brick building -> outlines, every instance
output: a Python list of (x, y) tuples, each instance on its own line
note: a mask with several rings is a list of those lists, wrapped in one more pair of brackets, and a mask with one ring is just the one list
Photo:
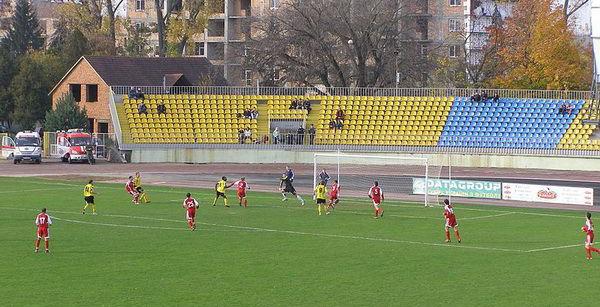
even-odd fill
[(109, 106), (112, 86), (129, 86), (142, 87), (149, 86), (171, 88), (177, 86), (189, 86), (202, 84), (219, 86), (226, 85), (226, 82), (209, 61), (205, 58), (141, 58), (119, 57), (86, 57), (81, 58), (65, 75), (52, 90), (51, 93), (53, 108), (59, 98), (68, 93), (72, 94), (81, 107), (86, 109), (89, 117), (89, 125), (91, 132), (106, 133), (114, 132)]

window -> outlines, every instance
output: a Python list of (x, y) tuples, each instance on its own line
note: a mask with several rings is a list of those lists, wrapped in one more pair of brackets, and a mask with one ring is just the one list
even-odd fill
[(195, 42), (194, 54), (198, 56), (205, 56), (205, 46), (204, 42)]
[(421, 47), (421, 58), (426, 58), (428, 53), (428, 46), (426, 44), (422, 44)]
[(449, 19), (449, 32), (458, 32), (462, 30), (461, 21), (460, 19)]
[(458, 56), (459, 50), (460, 52), (460, 47), (456, 45), (452, 45), (448, 46), (448, 56), (452, 58), (457, 58)]
[(74, 98), (76, 102), (81, 102), (81, 84), (70, 84), (69, 87), (70, 92)]
[(462, 0), (449, 0), (450, 6), (460, 6), (462, 4)]
[(246, 57), (248, 56), (249, 52), (249, 48), (248, 46), (244, 46), (243, 56)]
[(252, 70), (248, 70), (248, 69), (244, 71), (244, 84), (247, 86), (252, 86), (252, 77), (251, 79), (252, 74)]
[(145, 0), (135, 0), (136, 6), (136, 11), (144, 11), (145, 9)]
[(281, 72), (280, 68), (275, 68), (273, 72), (273, 79), (274, 81), (278, 81), (281, 80)]
[(97, 102), (98, 100), (98, 85), (96, 84), (90, 84), (86, 85), (86, 101), (89, 102)]

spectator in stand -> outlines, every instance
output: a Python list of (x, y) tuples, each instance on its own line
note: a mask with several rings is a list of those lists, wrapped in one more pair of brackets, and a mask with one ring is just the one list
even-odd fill
[(142, 88), (138, 88), (136, 92), (137, 98), (138, 99), (144, 99), (144, 95), (145, 96), (141, 89)]
[(244, 110), (243, 115), (243, 117), (247, 119), (251, 118), (251, 111), (249, 109), (245, 109), (247, 110)]
[(162, 101), (161, 100), (157, 106), (157, 110), (158, 114), (165, 114), (166, 112), (166, 107)]
[(479, 93), (480, 92), (475, 92), (475, 93), (471, 98), (472, 103), (473, 101), (476, 102), (480, 102), (482, 97), (481, 96)]
[(305, 134), (305, 130), (301, 125), (297, 130), (297, 134), (298, 136), (297, 141), (298, 145), (303, 145), (304, 143)]
[(330, 120), (329, 124), (329, 128), (331, 129), (335, 129), (336, 125), (336, 121), (333, 119), (331, 120)]
[(338, 129), (340, 129), (340, 131), (343, 127), (343, 121), (341, 119), (337, 119), (335, 124), (335, 128)]
[(571, 115), (573, 111), (574, 107), (572, 104), (567, 104), (566, 107), (566, 113), (569, 115)]
[(252, 141), (252, 133), (249, 127), (245, 127), (247, 128), (244, 131), (244, 141), (249, 140), (250, 140), (251, 143)]
[(259, 114), (255, 107), (254, 107), (251, 112), (251, 118), (253, 119), (257, 119)]
[(129, 92), (128, 94), (128, 98), (131, 99), (138, 99), (137, 93), (135, 88), (133, 87), (131, 87)]
[(291, 103), (291, 104), (289, 108), (291, 110), (293, 109), (297, 109), (298, 105), (298, 102), (295, 100), (294, 99)]
[(566, 114), (566, 104), (563, 103), (559, 108), (558, 114), (562, 115)]
[(493, 98), (493, 102), (496, 103), (498, 103), (500, 98), (498, 94), (495, 94)]
[(145, 115), (149, 114), (147, 112), (147, 107), (144, 103), (143, 101), (139, 104), (138, 109), (138, 113), (141, 114), (147, 114)]
[(343, 121), (345, 117), (345, 115), (343, 111), (344, 110), (338, 109), (336, 112), (336, 120), (341, 120)]
[(481, 100), (484, 102), (487, 102), (488, 98), (489, 98), (487, 92), (484, 91), (481, 96)]
[(309, 136), (309, 143), (310, 145), (314, 145), (314, 143), (316, 132), (316, 127), (315, 129), (314, 124), (311, 124), (311, 126), (308, 130)]
[(262, 143), (265, 144), (269, 144), (269, 137), (268, 135), (264, 135), (263, 138)]
[(280, 135), (278, 127), (275, 127), (274, 131), (272, 132), (272, 136), (273, 144), (278, 144), (279, 140), (279, 137)]
[(304, 109), (308, 110), (307, 111), (307, 113), (310, 113), (312, 109), (311, 106), (311, 102), (309, 100), (305, 100), (307, 101), (304, 101)]

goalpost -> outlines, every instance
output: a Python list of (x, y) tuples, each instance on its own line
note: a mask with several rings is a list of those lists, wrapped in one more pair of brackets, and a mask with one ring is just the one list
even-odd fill
[(442, 170), (442, 166), (431, 164), (428, 158), (420, 157), (404, 157), (392, 155), (348, 154), (339, 152), (335, 153), (314, 153), (313, 168), (313, 183), (315, 187), (320, 180), (320, 174), (324, 169), (330, 177), (329, 187), (334, 180), (338, 180), (341, 186), (341, 196), (365, 197), (374, 181), (378, 181), (387, 199), (404, 200), (421, 202), (426, 206), (432, 206), (440, 203), (439, 195), (433, 195), (430, 191), (428, 182), (439, 180)]

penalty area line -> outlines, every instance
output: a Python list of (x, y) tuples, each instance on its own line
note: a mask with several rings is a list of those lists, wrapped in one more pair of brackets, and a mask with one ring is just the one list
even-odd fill
[[(85, 224), (90, 225), (111, 227), (132, 228), (142, 229), (163, 230), (188, 231), (191, 231), (186, 228), (163, 227), (155, 226), (148, 226), (134, 225), (120, 224), (106, 223), (83, 221), (79, 220), (75, 220), (60, 218), (55, 216), (51, 216), (55, 219), (61, 221), (78, 224)], [(210, 229), (202, 228), (197, 230), (200, 232), (204, 231), (208, 231), (229, 232), (227, 231), (247, 232), (247, 230), (226, 230)]]
[(233, 228), (238, 229), (243, 229), (267, 232), (297, 235), (320, 237), (336, 238), (358, 240), (384, 242), (408, 244), (440, 247), (453, 248), (460, 248), (478, 250), (497, 251), (506, 252), (521, 253), (526, 252), (523, 250), (487, 247), (461, 245), (414, 241), (383, 238), (376, 238), (360, 236), (342, 235), (332, 234), (314, 233), (297, 231), (272, 229), (247, 226), (240, 226), (220, 224), (206, 223), (201, 222), (200, 224), (212, 226)]
[(534, 249), (525, 251), (527, 253), (540, 252), (545, 251), (549, 251), (561, 249), (571, 248), (576, 247), (580, 247), (585, 245), (583, 244), (572, 244), (574, 245), (569, 245), (554, 247), (542, 248), (538, 249)]

